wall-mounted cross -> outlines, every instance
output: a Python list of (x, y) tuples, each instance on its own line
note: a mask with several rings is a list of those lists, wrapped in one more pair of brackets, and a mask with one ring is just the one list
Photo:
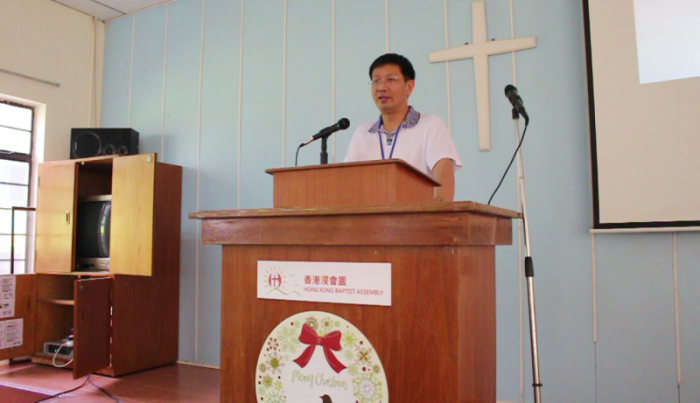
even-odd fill
[(474, 65), (477, 102), (477, 120), (480, 152), (490, 150), (489, 75), (488, 57), (492, 55), (506, 53), (514, 51), (529, 49), (536, 47), (536, 36), (487, 41), (487, 26), (485, 10), (485, 5), (483, 1), (472, 2), (473, 26), (473, 43), (432, 52), (430, 54), (430, 63), (444, 62), (470, 58), (474, 58)]

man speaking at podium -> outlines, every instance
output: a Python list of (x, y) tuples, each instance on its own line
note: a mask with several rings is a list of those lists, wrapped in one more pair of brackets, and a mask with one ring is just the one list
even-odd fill
[(407, 104), (415, 85), (415, 71), (409, 60), (401, 55), (393, 54), (385, 54), (376, 59), (370, 67), (369, 72), (373, 99), (381, 113), (379, 120), (362, 124), (354, 131), (344, 162), (350, 162), (396, 158), (403, 160), (434, 179), (443, 186), (435, 188), (435, 201), (453, 201), (455, 185), (454, 173), (462, 164), (451, 136), (442, 119), (438, 115), (420, 113)]

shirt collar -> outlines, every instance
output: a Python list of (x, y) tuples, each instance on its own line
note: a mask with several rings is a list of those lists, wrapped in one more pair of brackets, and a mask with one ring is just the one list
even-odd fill
[[(411, 106), (409, 106), (409, 111), (407, 115), (401, 125), (400, 124), (401, 128), (411, 128), (415, 126), (419, 121), (420, 117), (420, 113)], [(382, 126), (382, 120), (381, 115), (375, 124), (369, 129), (369, 133), (377, 133)]]

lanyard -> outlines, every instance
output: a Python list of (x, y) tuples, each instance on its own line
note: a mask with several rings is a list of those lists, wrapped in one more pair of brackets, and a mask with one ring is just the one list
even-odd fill
[[(400, 124), (394, 136), (394, 138), (390, 154), (389, 159), (392, 159), (394, 150), (394, 148), (398, 140), (398, 135), (402, 126), (402, 124)], [(381, 130), (378, 130), (378, 134), (381, 152), (382, 158), (384, 161), (385, 157), (383, 146), (383, 142), (381, 136)], [(381, 129), (383, 123), (380, 118), (380, 123), (379, 128)]]

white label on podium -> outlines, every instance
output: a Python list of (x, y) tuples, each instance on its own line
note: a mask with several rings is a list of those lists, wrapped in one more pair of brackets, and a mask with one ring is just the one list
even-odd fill
[(261, 299), (267, 299), (367, 305), (391, 306), (391, 263), (310, 262), (286, 261), (258, 261), (258, 273), (257, 296)]

